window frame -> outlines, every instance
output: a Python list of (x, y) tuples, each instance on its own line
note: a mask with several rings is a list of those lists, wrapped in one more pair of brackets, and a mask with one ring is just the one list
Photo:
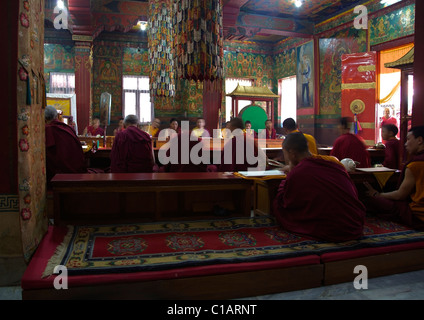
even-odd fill
[[(49, 89), (49, 93), (56, 94), (75, 94), (75, 73), (71, 72), (50, 72), (49, 77), (49, 84), (50, 82)], [(64, 76), (66, 77), (66, 88), (65, 86), (63, 90), (58, 89), (60, 87), (56, 87), (52, 86), (52, 78), (57, 75)], [(70, 83), (70, 77), (73, 77), (74, 79), (73, 87), (69, 85)], [(52, 87), (53, 88), (57, 89), (55, 91), (52, 91)]]
[[(125, 95), (128, 91), (128, 93), (135, 93), (135, 105), (136, 115), (141, 123), (146, 123), (151, 122), (154, 117), (152, 103), (150, 97), (150, 90), (149, 83), (150, 85), (150, 80), (149, 76), (124, 75), (123, 74), (122, 81), (122, 113), (125, 118), (126, 114), (126, 108)], [(143, 122), (144, 118), (140, 116), (142, 114), (141, 110), (141, 106), (140, 101), (141, 101), (140, 94), (149, 94), (150, 112), (150, 118)], [(125, 89), (124, 84), (126, 78), (133, 78), (137, 79), (137, 89)], [(143, 78), (149, 80), (147, 88), (142, 88), (140, 83)]]

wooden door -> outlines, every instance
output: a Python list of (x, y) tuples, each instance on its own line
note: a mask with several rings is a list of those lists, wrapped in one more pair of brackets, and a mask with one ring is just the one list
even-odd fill
[(376, 109), (377, 97), (376, 76), (377, 52), (367, 52), (363, 53), (346, 54), (342, 55), (342, 85), (341, 108), (341, 113), (342, 117), (349, 117), (353, 120), (357, 119), (358, 130), (357, 132), (358, 136), (362, 137), (368, 146), (374, 146), (376, 135), (379, 129), (376, 125)]

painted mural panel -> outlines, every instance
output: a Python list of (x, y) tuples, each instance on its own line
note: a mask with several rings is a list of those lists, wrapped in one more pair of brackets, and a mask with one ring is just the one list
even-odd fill
[(148, 76), (150, 71), (148, 56), (148, 50), (140, 48), (123, 48), (123, 74), (126, 75)]
[(69, 72), (73, 73), (75, 69), (75, 53), (74, 46), (69, 45), (53, 44), (44, 44), (44, 75), (46, 82), (46, 89), (48, 93), (50, 90), (50, 72)]
[(341, 109), (341, 58), (342, 54), (365, 52), (367, 51), (367, 44), (366, 31), (350, 28), (339, 31), (327, 38), (319, 39), (320, 65), (320, 115), (340, 115)]
[(69, 45), (51, 44), (44, 44), (44, 66), (45, 70), (51, 71), (62, 72), (73, 72), (74, 68), (74, 57), (75, 53), (74, 51), (74, 47)]
[(296, 48), (293, 48), (286, 50), (283, 52), (276, 55), (275, 56), (274, 61), (275, 59), (275, 72), (277, 79), (279, 79), (295, 75), (296, 73)]
[(385, 15), (375, 18), (370, 21), (370, 46), (375, 45), (400, 38), (406, 36), (414, 34), (415, 18), (415, 5), (410, 5), (405, 7), (389, 13)]
[(93, 56), (94, 60), (93, 71), (93, 100), (92, 98), (93, 106), (93, 116), (99, 116), (100, 101), (100, 97), (103, 92), (107, 92), (112, 95), (111, 116), (111, 121), (116, 120), (121, 117), (122, 109), (122, 79), (123, 67), (122, 62), (123, 52), (122, 48), (118, 46), (108, 45), (105, 43), (97, 43), (94, 45)]
[(308, 108), (314, 106), (314, 50), (313, 40), (301, 46), (297, 47), (296, 53), (297, 81), (297, 100), (298, 108)]
[(225, 51), (224, 54), (224, 73), (226, 78), (250, 78), (255, 80), (255, 86), (265, 86), (272, 87), (273, 85), (274, 71), (272, 67), (273, 65), (273, 60), (272, 56), (266, 55), (241, 52)]

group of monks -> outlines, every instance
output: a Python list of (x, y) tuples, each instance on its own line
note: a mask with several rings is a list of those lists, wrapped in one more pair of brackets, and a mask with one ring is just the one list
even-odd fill
[[(367, 183), (366, 200), (359, 199), (356, 187), (340, 160), (351, 157), (362, 167), (370, 167), (370, 161), (365, 145), (360, 138), (348, 130), (347, 118), (341, 121), (341, 135), (335, 142), (330, 156), (318, 155), (317, 144), (313, 136), (300, 132), (294, 119), (288, 118), (283, 123), (283, 132), (285, 137), (282, 143), (285, 164), (282, 168), (287, 177), (282, 180), (273, 202), (273, 213), (283, 228), (292, 233), (320, 240), (338, 242), (361, 238), (366, 214), (370, 213), (418, 228), (424, 227), (424, 126), (414, 127), (409, 130), (405, 147), (411, 158), (403, 167), (398, 189), (392, 192), (380, 193)], [(232, 118), (225, 127), (233, 134), (224, 147), (220, 164), (196, 163), (191, 162), (183, 165), (180, 161), (160, 167), (156, 163), (152, 143), (152, 136), (158, 136), (160, 124), (158, 119), (154, 120), (149, 130), (140, 130), (138, 116), (128, 115), (122, 120), (122, 128), (118, 128), (112, 148), (110, 172), (166, 172), (227, 171), (231, 172), (244, 171), (257, 165), (247, 162), (245, 149), (244, 161), (240, 161), (240, 154), (237, 155), (235, 145), (237, 138), (253, 143), (255, 155), (263, 152), (258, 146), (256, 136), (251, 133), (249, 123), (245, 123), (239, 118)], [(52, 106), (45, 109), (47, 177), (49, 182), (56, 173), (89, 173), (90, 169), (86, 168), (81, 144), (73, 129), (57, 119), (57, 112)], [(190, 140), (190, 150), (198, 143), (202, 143), (202, 137), (211, 137), (205, 126), (205, 120), (200, 118), (190, 135), (197, 137)], [(382, 129), (383, 137), (386, 142), (386, 150), (399, 148), (396, 136), (398, 129), (386, 124)], [(181, 137), (185, 132), (178, 127), (178, 122), (173, 118), (170, 122), (170, 143), (181, 144)], [(400, 159), (395, 155), (386, 157), (385, 165), (399, 167)], [(266, 125), (267, 137), (276, 137), (272, 122)], [(233, 162), (224, 161), (227, 148), (230, 144), (234, 147), (229, 149)]]

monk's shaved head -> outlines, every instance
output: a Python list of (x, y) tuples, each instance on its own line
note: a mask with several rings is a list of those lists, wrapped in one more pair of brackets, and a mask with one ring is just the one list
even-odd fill
[(58, 118), (58, 113), (56, 109), (52, 106), (48, 105), (45, 109), (45, 120), (47, 121), (51, 121)]
[(291, 133), (287, 135), (283, 142), (283, 149), (287, 151), (291, 151), (292, 150), (299, 153), (305, 153), (309, 151), (308, 146), (307, 140), (303, 134), (303, 133), (298, 132), (296, 133)]
[(133, 125), (138, 125), (139, 121), (138, 117), (135, 115), (127, 115), (124, 120), (124, 125), (125, 127)]

